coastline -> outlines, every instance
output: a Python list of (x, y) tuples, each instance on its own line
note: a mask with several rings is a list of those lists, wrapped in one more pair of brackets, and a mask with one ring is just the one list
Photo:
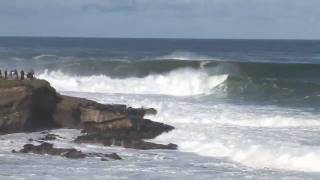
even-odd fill
[[(74, 140), (74, 142), (81, 143), (98, 143), (107, 146), (122, 146), (126, 148), (141, 149), (177, 149), (177, 145), (173, 144), (164, 145), (143, 141), (146, 139), (152, 139), (161, 134), (173, 130), (172, 126), (150, 120), (143, 117), (147, 114), (156, 114), (156, 110), (152, 108), (148, 109), (142, 108), (132, 108), (125, 105), (113, 104), (102, 104), (86, 99), (60, 95), (47, 81), (37, 79), (35, 80), (0, 80), (0, 134), (5, 134), (25, 132), (33, 132), (64, 128), (75, 129), (81, 129), (83, 134)], [(42, 150), (40, 154), (50, 154), (50, 152), (44, 152)], [(52, 148), (52, 146), (45, 145), (40, 148), (47, 147)], [(29, 148), (33, 146), (26, 144)], [(25, 150), (20, 150), (23, 152), (29, 152)], [(46, 142), (40, 140), (41, 143)], [(30, 150), (30, 152), (38, 152)]]

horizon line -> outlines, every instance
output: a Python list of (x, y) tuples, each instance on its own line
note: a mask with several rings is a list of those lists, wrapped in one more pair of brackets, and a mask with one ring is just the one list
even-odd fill
[(52, 38), (79, 39), (126, 39), (155, 39), (159, 40), (163, 39), (164, 40), (168, 40), (172, 39), (173, 40), (271, 40), (294, 41), (320, 41), (320, 39), (315, 39), (291, 38), (187, 38), (179, 37), (175, 38), (169, 37), (108, 37), (88, 36), (82, 36), (84, 37), (76, 36), (44, 36), (38, 35), (40, 36), (26, 35), (0, 35), (0, 38)]

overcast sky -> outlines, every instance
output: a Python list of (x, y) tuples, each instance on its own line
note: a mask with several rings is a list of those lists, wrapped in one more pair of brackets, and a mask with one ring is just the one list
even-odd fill
[(5, 36), (64, 36), (87, 37), (141, 37), (164, 38), (242, 38), (249, 39), (253, 38), (264, 39), (320, 39), (320, 0), (0, 0), (0, 35)]

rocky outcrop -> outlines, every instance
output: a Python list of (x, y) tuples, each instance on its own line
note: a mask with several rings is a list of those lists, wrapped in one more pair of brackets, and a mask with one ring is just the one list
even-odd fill
[(77, 143), (83, 143), (102, 144), (106, 146), (121, 146), (127, 148), (140, 149), (144, 150), (155, 149), (177, 149), (177, 145), (171, 143), (167, 145), (153, 143), (151, 142), (147, 142), (141, 139), (137, 138), (133, 138), (129, 136), (121, 137), (120, 135), (119, 138), (116, 134), (113, 136), (107, 135), (105, 134), (98, 133), (94, 134), (89, 134), (81, 136), (80, 136), (74, 141)]
[[(167, 145), (162, 145), (146, 142), (143, 140), (154, 138), (162, 133), (172, 131), (173, 127), (165, 124), (152, 121), (144, 118), (145, 114), (156, 114), (156, 109), (134, 108), (128, 107), (125, 105), (106, 105), (85, 99), (60, 95), (51, 87), (49, 83), (43, 80), (31, 80), (20, 81), (0, 80), (0, 134), (42, 130), (44, 129), (69, 128), (84, 129), (86, 134), (78, 138), (75, 142), (84, 143), (101, 143), (105, 145), (119, 145), (130, 148), (143, 149), (177, 149), (176, 145), (171, 144)], [(46, 139), (55, 139), (53, 136)]]
[(112, 145), (121, 146), (128, 148), (143, 149), (175, 149), (178, 147), (172, 144), (166, 145), (162, 145), (153, 143), (145, 142), (144, 139), (152, 139), (165, 132), (168, 132), (174, 129), (172, 126), (152, 121), (144, 118), (145, 114), (153, 114), (157, 112), (153, 109), (136, 109), (128, 107), (124, 105), (105, 105), (84, 99), (65, 96), (61, 96), (61, 102), (58, 103), (54, 116), (55, 122), (61, 126), (71, 128), (81, 128), (85, 130), (86, 134), (77, 138), (74, 142), (81, 143), (99, 143), (108, 146)]
[(28, 144), (24, 145), (22, 149), (18, 151), (12, 150), (13, 153), (25, 153), (42, 154), (40, 155), (46, 154), (50, 155), (61, 156), (72, 159), (80, 159), (88, 157), (99, 157), (104, 161), (110, 159), (117, 160), (121, 160), (122, 158), (118, 155), (115, 153), (110, 154), (96, 153), (83, 153), (82, 151), (72, 148), (57, 148), (53, 147), (53, 144), (47, 143), (43, 143), (37, 146), (32, 144)]
[(55, 128), (59, 127), (54, 121), (52, 114), (55, 112), (56, 104), (58, 103), (59, 99), (55, 90), (50, 86), (48, 82), (42, 80), (32, 81), (20, 81), (0, 80), (0, 133), (12, 133), (26, 131), (32, 131), (36, 129), (47, 128)]

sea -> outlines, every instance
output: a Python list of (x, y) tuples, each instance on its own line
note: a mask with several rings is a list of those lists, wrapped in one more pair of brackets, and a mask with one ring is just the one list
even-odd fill
[(320, 41), (312, 40), (234, 40), (212, 39), (137, 39), (115, 38), (56, 38), (34, 37), (0, 37), (0, 69), (35, 70), (37, 78), (46, 79), (61, 94), (86, 98), (108, 104), (125, 104), (132, 107), (156, 108), (159, 114), (145, 117), (174, 126), (174, 130), (147, 141), (158, 143), (174, 143), (178, 145), (178, 150), (136, 150), (113, 146), (109, 147), (92, 144), (75, 144), (71, 140), (80, 134), (79, 130), (61, 129), (50, 131), (63, 137), (52, 142), (57, 147), (74, 147), (85, 152), (117, 153), (124, 159), (119, 161), (101, 161), (95, 158), (73, 160), (49, 155), (17, 154), (10, 153), (12, 149), (20, 150), (29, 139), (43, 136), (40, 132), (0, 135), (0, 180), (33, 179), (101, 180), (112, 179), (209, 179), (320, 179)]

